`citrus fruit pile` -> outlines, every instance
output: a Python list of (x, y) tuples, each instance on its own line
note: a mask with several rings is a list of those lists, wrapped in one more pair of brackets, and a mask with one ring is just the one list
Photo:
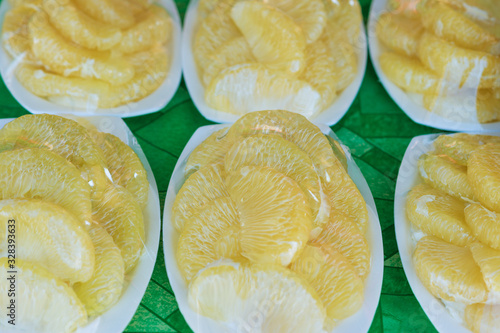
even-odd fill
[(460, 303), (463, 311), (461, 315), (467, 326), (474, 332), (493, 332), (498, 330), (498, 317), (490, 316), (500, 305), (500, 216), (500, 137), (481, 135), (456, 134), (439, 136), (434, 142), (434, 151), (421, 156), (418, 162), (419, 170), (423, 183), (416, 186), (410, 191), (407, 197), (406, 209), (407, 217), (411, 221), (417, 243), (413, 258), (417, 274), (424, 286), (435, 296), (446, 302), (455, 302)]
[(237, 114), (270, 109), (284, 109), (299, 113), (307, 117), (313, 116), (330, 106), (335, 99), (353, 80), (357, 72), (357, 52), (364, 41), (360, 40), (362, 18), (359, 3), (355, 0), (328, 1), (324, 0), (291, 0), (251, 1), (229, 0), (201, 0), (198, 10), (200, 21), (193, 40), (193, 53), (200, 79), (205, 87), (205, 100), (210, 107), (220, 111)]
[[(189, 288), (188, 301), (193, 310), (202, 315), (222, 322), (229, 327), (249, 327), (258, 332), (322, 332), (333, 327), (341, 320), (357, 312), (364, 301), (364, 282), (370, 270), (371, 256), (365, 233), (368, 226), (368, 213), (364, 199), (347, 173), (346, 158), (338, 143), (325, 135), (302, 115), (286, 111), (262, 111), (246, 114), (230, 127), (215, 132), (196, 148), (187, 159), (185, 171), (187, 179), (177, 194), (172, 209), (172, 223), (179, 234), (176, 253), (178, 267)], [(253, 322), (251, 317), (257, 310), (263, 316), (261, 321)]]
[(170, 64), (167, 44), (171, 36), (173, 22), (164, 8), (144, 0), (11, 0), (13, 8), (6, 13), (2, 33), (3, 47), (15, 60), (17, 64), (16, 75), (18, 79), (25, 88), (34, 94), (59, 104), (87, 109), (110, 108), (140, 100), (148, 96), (160, 86), (166, 77)]
[[(0, 306), (6, 309), (10, 303), (8, 295), (10, 271), (17, 271), (16, 282), (17, 321), (15, 327), (29, 331), (46, 332), (71, 332), (86, 323), (89, 317), (96, 317), (108, 310), (117, 302), (123, 290), (125, 276), (132, 271), (139, 261), (145, 242), (143, 211), (147, 203), (149, 187), (146, 172), (140, 160), (130, 147), (111, 134), (100, 132), (93, 126), (88, 128), (73, 120), (51, 115), (27, 115), (10, 122), (0, 130)], [(8, 317), (3, 316), (0, 327), (6, 323)]]
[(459, 122), (474, 122), (487, 123), (500, 120), (500, 98), (498, 94), (500, 87), (500, 14), (494, 2), (466, 0), (424, 0), (418, 1), (396, 0), (390, 2), (393, 11), (384, 13), (377, 19), (376, 32), (379, 41), (385, 46), (386, 52), (381, 53), (379, 60), (381, 68), (387, 77), (396, 85), (409, 93), (422, 95), (421, 104), (430, 111)]

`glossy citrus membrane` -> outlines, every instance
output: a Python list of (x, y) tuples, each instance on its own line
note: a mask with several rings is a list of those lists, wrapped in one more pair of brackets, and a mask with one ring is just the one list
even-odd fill
[(287, 267), (306, 245), (313, 222), (310, 209), (307, 203), (307, 198), (296, 182), (283, 174), (266, 167), (244, 166), (229, 173), (226, 182), (228, 193), (235, 203), (240, 219), (241, 228), (240, 235), (240, 242), (243, 256), (254, 262), (280, 264)]
[(229, 140), (227, 134), (229, 127), (226, 127), (213, 133), (192, 151), (187, 160), (184, 172), (186, 178), (189, 178), (190, 175), (207, 165), (221, 161), (224, 157), (227, 151), (231, 148), (233, 141)]
[(244, 37), (236, 37), (224, 43), (219, 47), (209, 56), (210, 64), (204, 68), (203, 75), (203, 82), (207, 87), (218, 75), (218, 74), (226, 68), (241, 64), (256, 62), (249, 45)]
[(440, 1), (430, 0), (430, 1), (421, 1), (418, 7), (422, 23), (426, 28), (437, 36), (455, 43), (461, 47), (499, 55), (500, 51), (500, 40), (496, 37), (470, 19), (465, 15), (453, 9), (448, 5)]
[(2, 30), (2, 40), (4, 49), (14, 58), (16, 58), (24, 54), (23, 60), (28, 63), (37, 63), (37, 60), (31, 51), (30, 41), (28, 29), (28, 23), (37, 10), (33, 6), (21, 5), (9, 11), (5, 15)]
[(484, 205), (491, 210), (500, 212), (500, 144), (495, 144), (494, 143), (484, 145), (473, 151), (470, 155), (467, 166), (468, 166), (467, 176), (476, 197)]
[(474, 241), (474, 237), (470, 228), (466, 223), (464, 213), (465, 203), (461, 200), (453, 197), (441, 191), (424, 184), (420, 184), (413, 188), (408, 194), (406, 204), (406, 214), (411, 223), (417, 228), (427, 234), (435, 236), (443, 240), (459, 246), (465, 246)]
[[(32, 332), (35, 331), (45, 333), (59, 332), (70, 333), (83, 326), (87, 323), (87, 315), (84, 307), (70, 287), (65, 283), (43, 268), (35, 264), (18, 259), (16, 259), (16, 269), (17, 273), (15, 278), (16, 294), (16, 329)], [(10, 304), (11, 297), (8, 297), (11, 282), (7, 279), (12, 275), (7, 272), (11, 270), (8, 264), (7, 258), (0, 258), (0, 306), (6, 310)], [(0, 325), (8, 326), (7, 321), (11, 319), (4, 315), (1, 320)]]
[(57, 205), (39, 200), (28, 200), (18, 199), (16, 200), (0, 200), (0, 242), (5, 245), (2, 250), (3, 254), (7, 256), (7, 244), (9, 244), (6, 232), (9, 220), (15, 220), (15, 240), (17, 247), (16, 257), (25, 260), (37, 263), (62, 280), (72, 283), (89, 280), (94, 270), (94, 248), (85, 227), (74, 215)]
[(47, 67), (56, 73), (66, 76), (101, 79), (112, 84), (123, 84), (130, 80), (134, 75), (134, 67), (127, 61), (120, 57), (113, 56), (110, 52), (89, 50), (72, 43), (62, 37), (50, 23), (46, 13), (38, 10), (28, 24), (32, 50), (35, 56)]
[(392, 50), (407, 56), (416, 56), (417, 54), (419, 40), (424, 30), (421, 21), (418, 19), (409, 18), (399, 14), (389, 13), (383, 13), (378, 19), (376, 26), (376, 34), (379, 40), (386, 46)]
[(208, 105), (215, 109), (235, 114), (243, 114), (264, 109), (284, 109), (310, 116), (320, 111), (321, 95), (308, 83), (291, 77), (280, 71), (272, 70), (259, 63), (238, 65), (225, 69), (212, 81), (205, 92), (205, 98)]
[(349, 43), (354, 47), (358, 49), (363, 41), (360, 40), (360, 34), (362, 22), (362, 14), (360, 5), (358, 1), (350, 0), (343, 0), (339, 1), (331, 0), (323, 0), (327, 14), (328, 21), (336, 23), (345, 34)]
[(458, 133), (451, 135), (440, 135), (434, 142), (434, 147), (438, 153), (447, 155), (461, 165), (467, 166), (467, 162), (471, 153), (482, 145), (489, 143), (500, 143), (500, 137), (485, 135), (474, 135), (463, 133)]
[(471, 243), (470, 248), (474, 259), (480, 268), (487, 287), (489, 292), (488, 301), (498, 303), (500, 295), (500, 273), (498, 269), (500, 262), (500, 251), (495, 250), (479, 242), (476, 242), (472, 244)]
[(92, 18), (87, 15), (74, 6), (72, 2), (68, 0), (44, 0), (42, 9), (48, 14), (51, 23), (57, 30), (60, 33), (69, 40), (73, 41), (78, 44), (89, 49), (108, 50), (112, 48), (122, 40), (122, 31), (117, 27), (103, 23)]
[(112, 184), (108, 186), (101, 201), (97, 203), (93, 206), (93, 219), (99, 223), (111, 236), (114, 242), (121, 252), (125, 265), (125, 272), (128, 273), (135, 267), (141, 255), (146, 239), (142, 212), (140, 207), (131, 193), (121, 186)]
[(76, 294), (85, 307), (89, 317), (96, 317), (110, 309), (118, 300), (121, 294), (124, 284), (124, 262), (121, 255), (120, 250), (114, 243), (112, 238), (106, 231), (106, 230), (97, 223), (93, 223), (88, 227), (88, 232), (95, 248), (95, 269), (90, 280), (83, 283), (76, 283), (73, 287)]
[(500, 305), (473, 304), (466, 306), (464, 314), (464, 319), (467, 326), (472, 332), (477, 333), (496, 333), (500, 324)]
[(477, 118), (480, 123), (488, 123), (498, 121), (500, 118), (500, 97), (495, 95), (495, 92), (492, 90), (483, 89), (478, 91), (476, 100), (477, 112)]
[(459, 47), (427, 32), (422, 35), (419, 45), (418, 55), (423, 64), (430, 69), (442, 76), (446, 75), (448, 81), (471, 85), (475, 88), (489, 88), (500, 85), (500, 58), (485, 52), (470, 50)]
[(338, 159), (345, 170), (348, 171), (348, 165), (347, 158), (343, 149), (340, 143), (328, 135), (325, 135), (325, 136), (329, 142), (333, 152), (336, 158)]
[(81, 177), (79, 172), (76, 168), (63, 158), (50, 151), (43, 149), (19, 149), (0, 153), (0, 199), (40, 199), (54, 203), (64, 208), (76, 216), (82, 225), (91, 221), (91, 211), (90, 188)]
[(416, 58), (411, 58), (391, 52), (386, 52), (381, 55), (379, 59), (380, 65), (385, 75), (395, 84), (399, 87), (409, 92), (432, 94), (438, 94), (442, 83), (442, 79), (432, 71), (427, 68)]
[(167, 43), (171, 34), (172, 26), (171, 18), (170, 17), (165, 9), (157, 5), (154, 5), (136, 19), (139, 21), (133, 26), (123, 32), (123, 37), (118, 48), (122, 53), (133, 53), (149, 49), (153, 44), (158, 43), (163, 44)]
[(182, 275), (188, 282), (192, 280), (200, 270), (204, 268), (209, 264), (223, 258), (238, 258), (240, 254), (241, 250), (239, 243), (239, 233), (240, 225), (238, 213), (231, 198), (227, 197), (222, 197), (212, 201), (200, 209), (199, 212), (192, 217), (185, 226), (179, 238), (176, 255), (178, 265)]
[(172, 221), (177, 231), (182, 231), (185, 225), (197, 211), (197, 210), (213, 200), (222, 197), (228, 196), (224, 181), (225, 178), (223, 164), (210, 164), (200, 169), (189, 177), (177, 194), (172, 209)]
[(320, 37), (326, 24), (327, 18), (325, 7), (322, 0), (269, 0), (267, 1), (263, 1), (271, 6), (275, 7), (282, 11), (293, 19), (302, 30), (305, 36), (306, 43), (313, 43)]
[(333, 248), (325, 245), (321, 246), (307, 245), (299, 256), (289, 268), (307, 281), (316, 292), (323, 303), (327, 313), (326, 329), (330, 330), (341, 320), (350, 316), (358, 311), (363, 304), (364, 294), (363, 296), (364, 289), (363, 282), (346, 258)]
[(304, 54), (305, 44), (305, 37), (300, 27), (285, 13), (275, 8), (259, 2), (251, 1), (243, 1), (234, 5), (231, 11), (231, 18), (245, 37), (252, 50), (253, 55), (263, 64), (270, 69), (278, 70), (291, 75), (299, 75), (304, 68), (305, 64)]
[(474, 194), (471, 186), (467, 178), (467, 167), (461, 165), (457, 163), (452, 159), (445, 155), (437, 155), (432, 153), (422, 155), (419, 160), (418, 165), (421, 177), (423, 178), (426, 183), (452, 196), (465, 200), (474, 201)]
[(287, 176), (296, 181), (306, 196), (316, 226), (321, 226), (328, 217), (327, 211), (324, 203), (322, 199), (322, 192), (320, 180), (316, 172), (312, 161), (308, 155), (297, 146), (277, 135), (271, 134), (266, 135), (260, 135), (250, 136), (234, 144), (224, 157), (225, 169), (228, 173), (237, 170), (241, 167), (246, 166), (263, 166), (271, 168)]
[(470, 250), (465, 247), (460, 247), (443, 241), (433, 236), (427, 236), (418, 241), (413, 257), (417, 275), (424, 286), (436, 297), (449, 301), (456, 301), (465, 304), (470, 304), (484, 302), (487, 298), (487, 289), (485, 284), (479, 267), (474, 260)]
[(135, 20), (132, 12), (127, 9), (127, 3), (119, 0), (73, 0), (80, 10), (84, 12), (88, 15), (100, 21), (122, 28), (127, 28), (134, 24)]
[(140, 207), (144, 209), (147, 205), (149, 190), (149, 183), (147, 177), (147, 173), (141, 161), (132, 148), (123, 142), (117, 137), (111, 134), (102, 132), (92, 131), (91, 134), (96, 142), (102, 150), (108, 166), (113, 182), (127, 189), (135, 198)]
[(484, 207), (480, 204), (474, 203), (476, 204), (469, 204), (465, 209), (465, 220), (471, 229), (473, 234), (478, 240), (492, 248), (500, 251), (500, 215)]
[[(225, 322), (228, 327), (232, 327), (240, 331), (251, 331), (284, 333), (289, 332), (323, 332), (323, 325), (325, 318), (325, 310), (319, 298), (309, 284), (289, 270), (275, 265), (250, 265), (224, 261), (203, 270), (189, 286), (188, 299), (191, 308), (199, 314), (216, 320)], [(258, 320), (252, 319), (255, 313), (259, 314)]]
[(336, 72), (336, 65), (329, 53), (327, 46), (323, 41), (319, 40), (308, 45), (305, 50), (306, 68), (307, 68), (300, 77), (300, 79), (309, 83), (321, 96), (321, 111), (332, 104), (336, 96), (337, 85)]

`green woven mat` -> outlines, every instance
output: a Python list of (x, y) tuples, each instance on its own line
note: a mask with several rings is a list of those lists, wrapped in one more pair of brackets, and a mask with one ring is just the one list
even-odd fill
[[(398, 169), (407, 146), (413, 137), (419, 135), (440, 132), (440, 131), (416, 124), (404, 114), (401, 110), (391, 99), (380, 84), (370, 62), (360, 91), (349, 111), (341, 121), (332, 128), (346, 145), (350, 147), (353, 156), (368, 182), (376, 202), (383, 234), (385, 267), (381, 299), (370, 332), (385, 332), (389, 333), (404, 332), (436, 332), (422, 310), (412, 292), (406, 279), (398, 252), (395, 236), (393, 213), (393, 200)], [(210, 124), (197, 110), (191, 100), (183, 80), (178, 91), (168, 106), (159, 112), (144, 116), (126, 119), (126, 122), (136, 136), (152, 167), (160, 193), (162, 211), (169, 180), (176, 162), (188, 140), (198, 127)], [(166, 274), (163, 252), (161, 243), (154, 272), (144, 297), (126, 332), (191, 332), (179, 310)], [(0, 86), (0, 118), (17, 117), (27, 113), (13, 98), (1, 81)], [(176, 0), (182, 18), (188, 4), (188, 0)], [(365, 20), (368, 16), (370, 0), (360, 0)]]

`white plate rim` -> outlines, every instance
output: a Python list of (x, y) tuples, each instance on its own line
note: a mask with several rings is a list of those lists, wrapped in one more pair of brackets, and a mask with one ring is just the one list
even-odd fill
[[(173, 97), (178, 89), (181, 81), (182, 73), (181, 57), (182, 41), (182, 28), (180, 16), (176, 5), (173, 0), (159, 0), (154, 1), (166, 9), (172, 19), (173, 25), (172, 24), (173, 31), (169, 46), (170, 55), (172, 55), (169, 72), (164, 81), (157, 90), (142, 100), (113, 108), (105, 109), (98, 108), (94, 111), (87, 111), (83, 109), (75, 107), (59, 105), (37, 96), (30, 92), (19, 82), (14, 74), (13, 60), (3, 47), (3, 44), (0, 48), (0, 73), (7, 88), (16, 101), (27, 110), (34, 114), (41, 114), (45, 113), (54, 114), (71, 114), (82, 117), (95, 116), (126, 117), (138, 116), (156, 112), (164, 108)], [(0, 25), (3, 25), (3, 21), (6, 13), (11, 7), (8, 1), (3, 1), (0, 5)]]
[[(198, 19), (198, 8), (199, 0), (192, 0), (189, 4), (185, 17), (182, 37), (183, 41), (182, 46), (182, 65), (184, 77), (190, 96), (199, 112), (208, 120), (218, 123), (233, 123), (242, 115), (236, 115), (216, 110), (207, 105), (204, 98), (204, 93), (205, 89), (202, 84), (197, 73), (196, 65), (193, 57), (192, 48), (192, 42)], [(361, 46), (358, 50), (358, 72), (353, 82), (340, 94), (332, 105), (311, 119), (314, 124), (325, 124), (332, 126), (339, 122), (347, 112), (354, 101), (360, 88), (365, 75), (368, 55), (365, 28), (362, 22), (359, 41)]]

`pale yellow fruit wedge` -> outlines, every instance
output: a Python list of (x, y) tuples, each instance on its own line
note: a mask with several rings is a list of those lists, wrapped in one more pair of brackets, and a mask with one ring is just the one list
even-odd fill
[(479, 266), (483, 275), (487, 288), (488, 286), (489, 293), (488, 297), (490, 302), (491, 301), (498, 303), (500, 299), (500, 272), (498, 268), (500, 264), (500, 251), (491, 248), (479, 242), (476, 242), (470, 245), (470, 249), (472, 253), (474, 259)]
[(199, 209), (213, 200), (222, 197), (229, 196), (224, 183), (225, 175), (223, 164), (209, 164), (196, 172), (189, 177), (177, 194), (172, 209), (172, 222), (177, 231), (181, 232), (186, 224), (197, 211)]
[(413, 258), (417, 275), (422, 283), (434, 296), (448, 301), (457, 302), (468, 304), (483, 302), (487, 299), (487, 289), (485, 284), (479, 267), (474, 260), (470, 250), (465, 247), (460, 247), (443, 241), (433, 236), (426, 236), (419, 241), (413, 254)]
[(43, 0), (8, 0), (9, 4), (13, 7), (16, 7), (24, 5), (33, 5), (37, 7), (40, 7)]
[(124, 284), (124, 262), (121, 255), (120, 250), (115, 244), (111, 236), (97, 222), (90, 225), (88, 231), (94, 245), (95, 251), (95, 270), (90, 280), (83, 283), (78, 283), (73, 286), (75, 293), (85, 306), (89, 317), (96, 317), (110, 309), (120, 298)]
[(500, 118), (500, 95), (493, 90), (483, 89), (478, 91), (476, 101), (477, 114), (477, 118), (480, 123), (489, 123), (498, 121)]
[(208, 105), (217, 110), (235, 114), (244, 114), (249, 112), (270, 109), (285, 109), (308, 116), (312, 115), (320, 111), (321, 103), (321, 96), (309, 83), (291, 77), (280, 71), (268, 69), (263, 64), (254, 63), (233, 66), (221, 72), (211, 83), (205, 92), (205, 99)]
[(475, 304), (469, 305), (465, 308), (464, 317), (465, 322), (467, 326), (472, 332), (477, 333), (493, 333), (497, 332), (500, 325), (500, 305), (484, 305), (486, 304)]
[(461, 165), (467, 166), (467, 162), (471, 153), (480, 146), (489, 143), (495, 143), (500, 144), (500, 137), (484, 135), (472, 135), (464, 133), (459, 133), (452, 135), (440, 135), (434, 142), (434, 147), (438, 153), (447, 155)]
[(98, 221), (101, 226), (110, 234), (114, 242), (121, 252), (125, 265), (125, 272), (128, 273), (136, 266), (141, 256), (146, 241), (143, 215), (140, 207), (131, 193), (124, 188), (118, 185), (110, 184), (104, 193), (103, 200), (93, 206), (93, 220)]
[(341, 0), (337, 1), (331, 0), (324, 0), (328, 22), (335, 22), (340, 27), (340, 31), (347, 37), (348, 42), (356, 48), (359, 49), (363, 42), (360, 37), (361, 27), (363, 23), (361, 10), (361, 6), (357, 0)]
[(220, 1), (221, 0), (200, 0), (198, 6), (198, 15), (203, 19), (207, 17), (216, 7)]
[[(419, 14), (416, 8), (418, 3), (419, 2), (416, 3), (412, 0), (389, 0), (388, 2), (388, 6), (391, 11), (399, 15), (402, 15), (406, 17), (413, 18), (419, 18)], [(451, 0), (454, 1), (456, 0)]]
[(500, 251), (500, 214), (491, 211), (479, 204), (470, 204), (465, 209), (465, 220), (471, 229), (473, 234), (478, 240), (492, 248)]
[(90, 16), (100, 21), (122, 28), (127, 28), (134, 24), (135, 20), (132, 12), (127, 7), (127, 3), (119, 0), (73, 0), (80, 10), (81, 10)]
[(333, 248), (325, 245), (321, 246), (307, 245), (304, 249), (301, 254), (292, 264), (290, 269), (306, 280), (316, 292), (323, 303), (327, 313), (326, 329), (331, 330), (341, 320), (350, 316), (358, 311), (362, 307), (364, 296), (364, 287), (363, 282), (346, 258)]
[(0, 153), (0, 199), (40, 199), (57, 204), (73, 214), (83, 224), (91, 221), (91, 211), (90, 188), (81, 177), (79, 171), (72, 164), (53, 152), (43, 149), (19, 149)]
[(419, 19), (412, 19), (399, 14), (389, 13), (383, 13), (378, 19), (376, 26), (376, 33), (378, 38), (382, 43), (393, 51), (409, 56), (416, 56), (417, 54), (419, 40), (424, 30), (423, 26)]
[(491, 210), (498, 212), (500, 212), (500, 144), (486, 144), (475, 150), (470, 155), (467, 165), (467, 175), (475, 196), (482, 204)]
[(75, 76), (85, 78), (91, 78), (100, 79), (115, 84), (122, 84), (130, 80), (134, 75), (134, 68), (129, 62), (120, 57), (113, 57), (110, 52), (89, 50), (74, 44), (62, 37), (50, 23), (47, 15), (42, 10), (34, 14), (28, 25), (32, 50), (34, 54), (46, 67), (59, 74), (66, 76)]
[(94, 248), (85, 227), (74, 215), (57, 205), (39, 200), (28, 200), (18, 199), (16, 200), (0, 200), (0, 242), (4, 245), (0, 253), (6, 256), (9, 242), (7, 235), (9, 220), (14, 220), (14, 239), (16, 247), (16, 258), (37, 263), (62, 280), (72, 283), (87, 281), (92, 276), (94, 269)]
[[(87, 315), (83, 305), (69, 286), (45, 269), (33, 263), (16, 259), (14, 270), (17, 272), (13, 280), (7, 280), (12, 278), (12, 267), (6, 258), (0, 258), (0, 304), (5, 313), (11, 304), (11, 299), (15, 299), (15, 328), (22, 331), (31, 332), (51, 333), (55, 332), (70, 333), (83, 326), (87, 323)], [(12, 319), (4, 314), (0, 320), (1, 327), (13, 327), (7, 321)], [(15, 297), (9, 297), (12, 281), (15, 286)]]
[(192, 280), (200, 270), (204, 268), (209, 264), (223, 258), (238, 258), (241, 251), (239, 244), (239, 232), (240, 226), (238, 213), (231, 198), (227, 197), (223, 197), (214, 200), (199, 210), (199, 213), (194, 215), (185, 226), (179, 238), (176, 255), (178, 265), (182, 275), (188, 282)]
[(32, 17), (37, 12), (36, 7), (25, 5), (20, 5), (10, 10), (5, 15), (2, 30), (2, 40), (4, 49), (6, 50), (11, 57), (16, 58), (24, 54), (23, 61), (33, 64), (39, 62), (34, 56), (31, 51), (31, 47), (28, 28), (28, 24)]
[(420, 184), (413, 188), (408, 194), (406, 204), (406, 213), (408, 218), (413, 225), (427, 234), (432, 235), (451, 243), (460, 246), (465, 246), (474, 241), (474, 237), (470, 228), (466, 223), (464, 214), (465, 202), (459, 199), (453, 197), (440, 190), (436, 189), (424, 184)]
[(438, 155), (430, 153), (432, 154), (425, 154), (420, 157), (418, 163), (420, 174), (426, 183), (450, 195), (460, 199), (471, 201), (475, 200), (472, 188), (467, 178), (467, 167), (461, 165), (457, 163), (452, 159), (445, 155)]
[[(325, 318), (325, 310), (321, 301), (309, 284), (290, 270), (274, 265), (250, 265), (231, 262), (223, 262), (212, 266), (202, 271), (189, 287), (188, 300), (190, 307), (199, 314), (224, 323), (229, 327), (235, 327), (242, 331), (250, 331), (283, 333), (292, 332), (307, 332), (312, 333), (323, 332), (323, 325)], [(250, 318), (257, 312), (261, 320), (255, 321)]]
[(320, 180), (316, 172), (312, 161), (308, 155), (297, 146), (277, 135), (271, 134), (266, 135), (260, 135), (250, 136), (234, 144), (224, 157), (225, 169), (228, 173), (239, 169), (244, 166), (263, 166), (271, 168), (287, 176), (296, 181), (306, 196), (316, 226), (321, 226), (322, 222), (329, 217), (326, 208), (327, 202), (323, 202), (321, 184)]
[(236, 206), (240, 219), (240, 242), (243, 256), (256, 263), (271, 263), (285, 266), (289, 265), (305, 246), (311, 230), (313, 221), (306, 197), (304, 193), (296, 182), (283, 174), (266, 167), (244, 166), (228, 174), (226, 181), (227, 189)]
[(101, 50), (108, 50), (112, 48), (120, 42), (122, 38), (122, 33), (119, 28), (103, 23), (92, 18), (87, 15), (74, 6), (72, 2), (67, 0), (43, 0), (43, 9), (49, 16), (51, 24), (56, 28), (58, 32), (69, 40), (74, 42), (86, 48)]
[(304, 52), (305, 46), (305, 38), (301, 28), (285, 13), (275, 8), (259, 2), (253, 1), (243, 1), (234, 5), (231, 11), (231, 17), (247, 40), (251, 48), (254, 55), (260, 63), (271, 69), (278, 70), (291, 75), (298, 75), (304, 70), (305, 64)]

